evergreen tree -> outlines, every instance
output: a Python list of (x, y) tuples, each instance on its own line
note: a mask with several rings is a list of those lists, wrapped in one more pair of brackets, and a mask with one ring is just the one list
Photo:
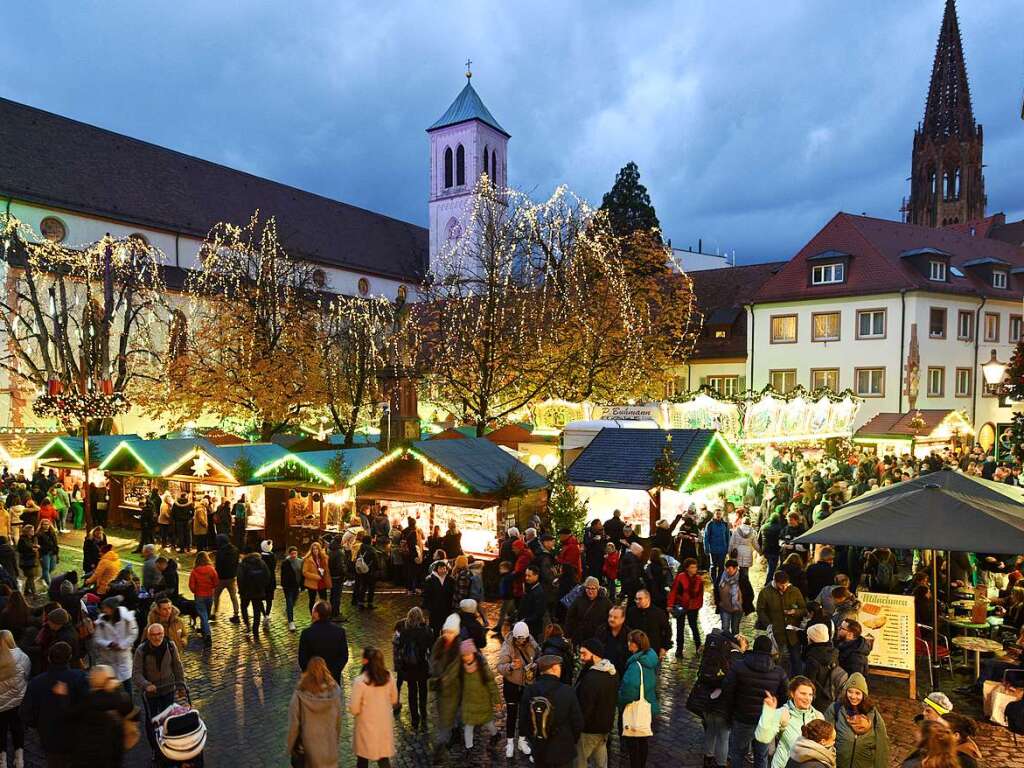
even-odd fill
[(637, 232), (653, 233), (659, 244), (661, 240), (660, 231), (660, 224), (646, 187), (640, 182), (638, 166), (631, 161), (618, 172), (612, 189), (603, 196), (601, 209), (607, 212), (613, 230), (619, 237), (628, 237)]
[(587, 501), (580, 499), (575, 488), (568, 483), (564, 468), (559, 464), (548, 474), (549, 488), (549, 495), (547, 509), (550, 522), (553, 529), (557, 531), (566, 528), (572, 531), (574, 535), (581, 536), (587, 517), (588, 506)]
[(1024, 399), (1024, 338), (1017, 343), (1008, 366), (1005, 379), (1008, 392), (1010, 398), (1016, 400)]

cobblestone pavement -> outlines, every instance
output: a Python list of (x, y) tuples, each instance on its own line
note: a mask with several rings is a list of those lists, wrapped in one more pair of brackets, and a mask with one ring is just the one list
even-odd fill
[[(270, 629), (256, 645), (248, 639), (241, 626), (229, 623), (230, 601), (222, 595), (221, 620), (214, 625), (214, 647), (205, 651), (194, 637), (182, 659), (193, 700), (207, 723), (210, 735), (206, 755), (208, 766), (240, 768), (289, 765), (284, 750), (288, 704), (298, 676), (296, 660), (298, 634), (288, 633), (280, 591), (274, 602)], [(698, 663), (688, 636), (683, 660), (669, 655), (659, 674), (659, 693), (662, 709), (650, 750), (650, 766), (701, 766), (704, 736), (699, 722), (684, 706)], [(345, 625), (353, 660), (345, 670), (345, 696), (358, 672), (358, 657), (365, 645), (381, 647), (390, 661), (390, 640), (395, 623), (416, 601), (403, 593), (381, 591), (376, 611), (357, 611), (345, 600), (343, 606), (349, 620)], [(911, 751), (914, 737), (913, 716), (920, 711), (920, 704), (906, 699), (906, 684), (872, 677), (869, 682), (886, 718), (893, 743), (894, 765)], [(430, 766), (430, 735), (410, 728), (403, 690), (403, 706), (397, 727), (397, 766)], [(989, 768), (1018, 767), (1023, 763), (1007, 729), (981, 724), (978, 739)], [(448, 764), (454, 766), (529, 765), (525, 758), (491, 758), (481, 743), (467, 756), (452, 750)], [(347, 768), (356, 764), (351, 749), (351, 717), (344, 717), (341, 765)], [(149, 765), (150, 755), (144, 739), (129, 755), (125, 764), (133, 768)], [(979, 702), (950, 694), (958, 710), (980, 717)], [(31, 733), (27, 750), (27, 765), (44, 765)], [(301, 597), (296, 613), (299, 630), (309, 624), (306, 596)], [(704, 633), (718, 624), (714, 612), (705, 609), (700, 617)], [(485, 653), (494, 665), (499, 645), (492, 637)], [(611, 766), (625, 765), (613, 738)], [(68, 546), (69, 564), (80, 565), (80, 557)], [(928, 692), (926, 671), (919, 683), (920, 696)], [(942, 686), (947, 692), (964, 680), (951, 684), (947, 673)], [(487, 606), (492, 622), (496, 615), (496, 605)], [(752, 629), (750, 617), (742, 627), (749, 635)]]

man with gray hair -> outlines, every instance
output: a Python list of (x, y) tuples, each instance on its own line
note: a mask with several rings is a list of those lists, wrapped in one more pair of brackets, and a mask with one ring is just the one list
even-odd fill
[(142, 550), (142, 554), (144, 559), (143, 567), (142, 584), (143, 589), (151, 595), (158, 590), (162, 582), (162, 574), (157, 566), (157, 562), (156, 549), (155, 545), (150, 543), (145, 545)]
[(537, 536), (537, 529), (529, 526), (524, 533), (524, 541), (527, 546), (533, 552), (534, 556), (540, 555), (541, 543)]
[(599, 629), (605, 624), (608, 613), (612, 606), (611, 602), (595, 577), (590, 576), (585, 579), (580, 593), (570, 605), (566, 615), (565, 630), (567, 635), (578, 648), (584, 641), (594, 637)]

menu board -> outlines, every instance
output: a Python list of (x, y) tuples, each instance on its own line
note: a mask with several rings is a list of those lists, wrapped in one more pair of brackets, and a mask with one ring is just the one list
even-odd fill
[(913, 673), (915, 669), (915, 619), (914, 600), (912, 596), (893, 595), (880, 593), (858, 592), (857, 596), (861, 602), (861, 607), (857, 618), (862, 627), (862, 636), (873, 638), (874, 644), (868, 660), (872, 666), (905, 671)]

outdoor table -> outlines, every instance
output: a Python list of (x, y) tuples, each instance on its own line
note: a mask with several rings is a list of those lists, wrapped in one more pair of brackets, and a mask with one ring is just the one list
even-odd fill
[(1002, 650), (1003, 647), (1001, 643), (989, 639), (966, 636), (959, 636), (952, 639), (953, 644), (962, 649), (966, 652), (969, 651), (973, 652), (975, 657), (974, 665), (975, 679), (980, 678), (980, 656), (982, 652), (988, 652), (993, 653)]
[(961, 629), (966, 633), (972, 631), (984, 631), (989, 629), (989, 625), (987, 622), (983, 623), (974, 623), (968, 620), (962, 620), (948, 617), (944, 617), (943, 620), (947, 625)]

